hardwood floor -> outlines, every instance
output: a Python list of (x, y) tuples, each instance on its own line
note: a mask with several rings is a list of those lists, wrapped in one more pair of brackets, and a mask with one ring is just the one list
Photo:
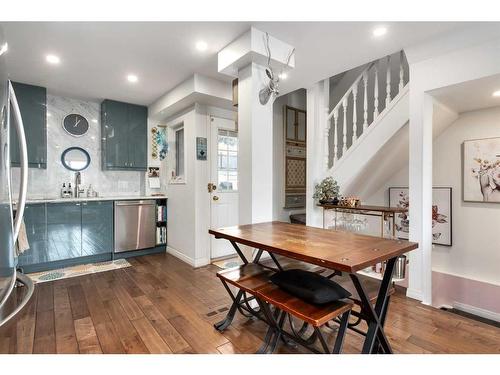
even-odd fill
[[(266, 330), (265, 324), (257, 320), (249, 320), (238, 314), (232, 325), (221, 335), (211, 325), (225, 316), (231, 301), (214, 273), (219, 269), (212, 265), (197, 270), (165, 253), (129, 259), (133, 266), (128, 268), (56, 281), (37, 285), (33, 299), (20, 317), (0, 329), (0, 353), (254, 353), (261, 344)], [(402, 295), (396, 294), (392, 299), (387, 319), (386, 332), (395, 352), (400, 353), (500, 353), (500, 329), (471, 319), (423, 305)], [(362, 336), (348, 331), (344, 348), (344, 353), (359, 353), (362, 345)], [(282, 345), (278, 349), (278, 353), (305, 353), (304, 349)]]

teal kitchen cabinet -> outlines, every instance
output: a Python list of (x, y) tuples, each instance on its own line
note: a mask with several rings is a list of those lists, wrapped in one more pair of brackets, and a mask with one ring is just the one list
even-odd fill
[(89, 201), (87, 202), (83, 202), (81, 208), (81, 222), (82, 244), (81, 248), (82, 256), (89, 256), (98, 254), (111, 253), (113, 250), (113, 201)]
[(126, 103), (109, 100), (104, 100), (101, 105), (101, 123), (102, 145), (102, 169), (107, 170), (126, 170), (145, 171), (147, 167), (147, 107)]
[(47, 203), (47, 261), (55, 261), (73, 258), (82, 256), (81, 245), (82, 241), (81, 224), (81, 202), (66, 202), (64, 203)]
[(83, 201), (81, 202), (31, 203), (26, 206), (24, 219), (30, 248), (18, 257), (18, 265), (28, 272), (35, 272), (89, 262), (110, 260), (113, 249), (113, 201)]
[(134, 169), (143, 170), (147, 170), (147, 114), (148, 116), (147, 107), (136, 105), (129, 105), (128, 109), (129, 129), (129, 163)]
[[(19, 105), (22, 117), (27, 145), (28, 157), (28, 166), (31, 168), (37, 168), (46, 169), (47, 157), (47, 93), (46, 88), (21, 83), (13, 82), (13, 85)], [(14, 127), (10, 127), (13, 131), (10, 132), (11, 166), (20, 166), (20, 153), (17, 134)], [(11, 113), (11, 124), (16, 120), (12, 112)]]
[(31, 264), (44, 263), (48, 261), (47, 256), (47, 236), (46, 213), (46, 203), (41, 203), (39, 204), (29, 204), (25, 206), (24, 219), (29, 247), (26, 251), (19, 256), (18, 261), (19, 266), (22, 266)]

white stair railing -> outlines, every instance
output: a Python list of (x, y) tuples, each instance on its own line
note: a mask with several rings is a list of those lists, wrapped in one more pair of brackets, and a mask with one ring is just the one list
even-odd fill
[[(399, 81), (397, 87), (393, 88), (391, 84), (391, 68), (393, 59), (397, 54), (388, 56), (368, 64), (355, 80), (343, 96), (328, 114), (325, 132), (325, 162), (327, 170), (341, 159), (345, 154), (357, 141), (360, 135), (364, 133), (373, 122), (377, 119), (380, 114), (379, 101), (379, 90), (383, 90), (383, 86), (379, 88), (379, 73), (381, 62), (385, 61), (385, 104), (382, 111), (386, 109), (398, 94), (402, 91), (406, 84), (405, 79), (405, 69), (408, 69), (403, 50), (399, 52)], [(358, 89), (362, 80), (361, 91), (363, 95), (363, 122), (362, 126), (358, 127)], [(339, 123), (339, 112), (342, 111), (342, 129), (338, 129)], [(372, 102), (373, 104), (373, 114), (371, 119), (369, 119), (369, 109)], [(373, 90), (369, 88), (369, 82), (373, 82)], [(348, 133), (352, 135), (348, 144)], [(349, 116), (349, 110), (352, 110), (352, 116)], [(331, 136), (333, 136), (333, 142), (331, 142)], [(343, 151), (339, 156), (339, 150)], [(359, 129), (362, 131), (358, 135)], [(391, 95), (395, 91), (395, 95)]]

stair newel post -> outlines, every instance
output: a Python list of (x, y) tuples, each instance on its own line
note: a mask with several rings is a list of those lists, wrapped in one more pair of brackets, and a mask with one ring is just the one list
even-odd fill
[(364, 114), (363, 131), (367, 130), (368, 124), (368, 100), (367, 96), (368, 92), (368, 73), (366, 70), (363, 74), (364, 95)]
[(386, 81), (386, 94), (385, 107), (387, 108), (391, 100), (391, 57), (389, 54), (387, 57), (387, 62)]
[(353, 97), (353, 118), (352, 116), (353, 124), (352, 144), (353, 144), (357, 138), (357, 99), (358, 81), (356, 81), (354, 85), (352, 93)]
[(347, 98), (349, 98), (346, 96), (343, 101), (342, 105), (343, 109), (343, 146), (342, 148), (343, 156), (347, 150), (347, 108), (348, 102)]
[(400, 93), (404, 86), (404, 52), (400, 50), (399, 72), (399, 91)]
[(334, 157), (333, 159), (335, 163), (338, 159), (338, 131), (337, 127), (338, 123), (338, 109), (335, 109), (333, 116), (334, 120)]
[(373, 121), (378, 116), (379, 112), (378, 105), (379, 107), (379, 102), (378, 97), (379, 93), (378, 74), (378, 68), (376, 64), (374, 67), (374, 73), (375, 77), (374, 82), (374, 108)]

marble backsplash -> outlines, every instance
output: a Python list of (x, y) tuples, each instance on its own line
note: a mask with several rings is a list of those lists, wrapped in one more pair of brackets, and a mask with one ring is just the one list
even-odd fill
[[(82, 172), (82, 182), (87, 188), (90, 183), (100, 196), (143, 195), (145, 191), (145, 172), (111, 171), (102, 171), (101, 166), (100, 115), (100, 104), (96, 102), (83, 101), (66, 97), (56, 96), (47, 94), (47, 169), (30, 168), (28, 176), (29, 181), (28, 188), (28, 198), (35, 198), (43, 197), (48, 198), (58, 197), (63, 182), (71, 182), (74, 187), (75, 173), (64, 168), (61, 162), (61, 153), (69, 147), (77, 146), (87, 150), (91, 158), (91, 162), (88, 168)], [(84, 136), (76, 137), (70, 135), (62, 128), (62, 122), (65, 116), (71, 113), (82, 114), (89, 121), (89, 130)], [(12, 168), (13, 193), (19, 190), (20, 168)]]

